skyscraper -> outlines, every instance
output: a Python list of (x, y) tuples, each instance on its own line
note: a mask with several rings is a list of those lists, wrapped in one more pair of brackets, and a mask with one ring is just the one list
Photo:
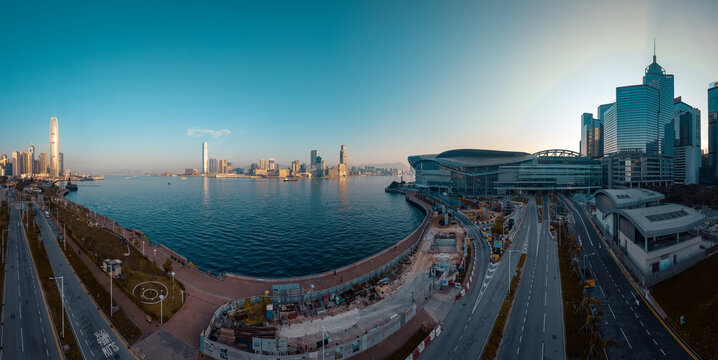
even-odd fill
[(342, 164), (347, 165), (347, 150), (345, 145), (341, 145), (340, 154), (340, 159), (339, 163)]
[(19, 152), (15, 151), (14, 150), (11, 154), (12, 168), (12, 175), (15, 176), (20, 176), (22, 173), (22, 158)]
[[(694, 184), (698, 183), (701, 164), (700, 125), (700, 110), (689, 105), (681, 101), (681, 98), (675, 99), (675, 116), (666, 130), (666, 137), (667, 143), (674, 142), (668, 145), (674, 148), (673, 152), (675, 165), (675, 179), (676, 183), (685, 184)], [(669, 131), (672, 136), (669, 140)]]
[(208, 153), (207, 142), (203, 142), (202, 149), (202, 174), (207, 174), (209, 169), (209, 158)]
[(310, 153), (310, 158), (309, 165), (311, 169), (316, 169), (317, 158), (319, 155), (318, 150), (311, 150)]
[(708, 95), (708, 136), (709, 158), (709, 165), (713, 172), (713, 177), (718, 177), (718, 151), (718, 81), (709, 84)]
[(267, 163), (266, 159), (260, 159), (259, 164), (259, 169), (267, 169)]
[(28, 149), (28, 153), (26, 155), (24, 166), (25, 173), (28, 174), (32, 175), (34, 172), (34, 155), (35, 149), (33, 145), (30, 145)]
[(268, 167), (269, 170), (275, 170), (276, 166), (275, 159), (273, 158), (269, 158)]
[(51, 117), (50, 140), (50, 176), (54, 177), (58, 177), (62, 174), (60, 172), (59, 155), (59, 128), (58, 121), (56, 117)]
[(64, 154), (61, 152), (58, 153), (58, 158), (59, 174), (62, 176), (64, 176), (65, 172), (64, 163)]
[(41, 152), (39, 156), (39, 173), (43, 173), (44, 174), (48, 173), (48, 168), (47, 170), (48, 165), (47, 160), (47, 153), (45, 152)]
[(667, 73), (656, 61), (656, 57), (654, 52), (653, 61), (646, 69), (643, 79), (643, 84), (620, 87), (616, 88), (616, 103), (599, 106), (599, 121), (603, 119), (604, 135), (604, 155), (610, 154), (622, 151), (638, 151), (647, 153), (664, 154), (665, 136), (665, 129), (674, 117), (674, 76)]

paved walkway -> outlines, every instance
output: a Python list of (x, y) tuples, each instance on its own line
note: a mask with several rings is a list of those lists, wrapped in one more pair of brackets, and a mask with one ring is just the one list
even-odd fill
[(394, 352), (401, 348), (416, 332), (420, 330), (424, 323), (435, 323), (432, 318), (425, 310), (421, 309), (417, 313), (415, 317), (413, 318), (397, 331), (382, 342), (363, 352), (352, 358), (352, 359), (363, 360), (377, 360), (384, 359)]

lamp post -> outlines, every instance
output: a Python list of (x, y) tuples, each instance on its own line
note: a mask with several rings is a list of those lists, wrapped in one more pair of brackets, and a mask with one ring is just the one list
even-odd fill
[(159, 295), (161, 308), (160, 316), (161, 326), (163, 325), (163, 300), (165, 296), (161, 294)]
[(172, 304), (174, 301), (175, 287), (174, 282), (175, 276), (175, 272), (173, 271), (171, 272), (172, 280)]
[(110, 317), (112, 317), (113, 313), (113, 309), (112, 292), (112, 288), (113, 270), (113, 265), (110, 264), (110, 306)]
[(60, 279), (61, 281), (61, 291), (62, 311), (62, 337), (64, 340), (64, 327), (65, 329), (64, 322), (64, 309), (65, 305), (64, 296), (64, 277), (62, 276), (59, 276), (55, 277), (51, 277), (48, 279), (55, 280)]
[(156, 255), (157, 249), (155, 249), (157, 248), (153, 249), (154, 257), (156, 260)]
[(510, 285), (512, 276), (511, 275), (512, 271), (511, 266), (512, 266), (511, 259), (511, 253), (514, 252), (521, 252), (521, 250), (512, 250), (506, 249), (505, 252), (508, 252), (509, 256), (509, 260), (508, 267), (509, 265), (508, 278), (508, 286), (510, 290)]

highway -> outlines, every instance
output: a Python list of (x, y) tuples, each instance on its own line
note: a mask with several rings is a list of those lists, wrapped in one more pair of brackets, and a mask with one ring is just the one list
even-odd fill
[[(4, 265), (5, 273), (2, 310), (2, 325), (0, 329), (0, 359), (62, 359), (60, 347), (45, 300), (44, 293), (39, 282), (35, 268), (33, 264), (27, 239), (21, 223), (20, 206), (16, 203), (10, 206), (10, 212), (6, 261)], [(8, 200), (15, 200), (11, 193)]]
[(506, 330), (499, 351), (498, 359), (565, 359), (564, 329), (562, 302), (557, 243), (549, 235), (550, 213), (549, 199), (545, 196), (543, 200), (542, 214), (543, 222), (538, 224), (534, 206), (530, 206), (533, 213), (525, 225), (529, 230), (527, 234), (527, 256), (523, 273), (520, 280)]
[(62, 252), (56, 239), (58, 234), (53, 224), (43, 214), (35, 204), (36, 219), (40, 227), (44, 244), (55, 276), (62, 276), (64, 280), (65, 301), (66, 309), (72, 330), (76, 338), (84, 359), (132, 359), (136, 358), (127, 348), (124, 342), (110, 325), (106, 317), (91, 299), (72, 270)]
[[(422, 358), (431, 359), (479, 359), (488, 340), (508, 287), (508, 257), (496, 264), (489, 264), (490, 251), (487, 241), (482, 239), (479, 226), (472, 223), (462, 216), (458, 216), (472, 239), (479, 240), (474, 243), (477, 250), (476, 267), (473, 283), (465, 296), (455, 302), (447, 317), (442, 323), (443, 329), (441, 335), (434, 340), (422, 354)], [(515, 241), (510, 249), (523, 249), (529, 229), (529, 224), (536, 221), (536, 210), (535, 203), (532, 199), (522, 211), (526, 217), (524, 221), (517, 219), (518, 230)], [(517, 264), (520, 256), (512, 256), (511, 260), (513, 269)]]
[(610, 359), (689, 359), (696, 358), (671, 334), (628, 280), (606, 248), (606, 244), (599, 235), (589, 219), (587, 213), (574, 201), (563, 198), (569, 205), (569, 209), (575, 222), (575, 228), (583, 246), (582, 252), (587, 255), (586, 262), (596, 281), (595, 286), (588, 295), (601, 301), (602, 318), (604, 322), (600, 329), (603, 340), (616, 339), (619, 344), (619, 348), (611, 347), (606, 350), (605, 356)]

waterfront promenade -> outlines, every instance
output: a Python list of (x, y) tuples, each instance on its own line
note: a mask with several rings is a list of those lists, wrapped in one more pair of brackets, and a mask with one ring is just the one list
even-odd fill
[[(332, 271), (300, 277), (273, 279), (264, 279), (228, 274), (222, 277), (215, 277), (173, 260), (181, 256), (162, 246), (155, 246), (144, 243), (144, 254), (161, 266), (168, 259), (172, 259), (176, 279), (184, 284), (187, 291), (184, 305), (164, 326), (171, 334), (194, 348), (199, 348), (199, 335), (207, 326), (217, 308), (232, 299), (263, 295), (267, 291), (272, 291), (272, 285), (297, 283), (306, 293), (331, 288), (374, 271), (401, 254), (417, 242), (430, 222), (431, 216), (431, 207), (410, 193), (406, 200), (422, 208), (426, 215), (421, 225), (411, 234), (391, 247), (360, 261)], [(137, 249), (142, 251), (142, 240), (147, 241), (144, 234), (136, 230), (120, 228), (113, 220), (91, 212), (92, 219), (103, 227), (125, 237), (133, 245), (137, 239)], [(157, 334), (153, 334), (134, 345), (149, 356), (162, 341), (153, 338)], [(140, 319), (140, 313), (133, 316), (132, 312), (142, 310), (130, 306), (130, 319)], [(65, 205), (84, 210), (84, 207), (65, 199)], [(141, 328), (146, 328), (148, 324), (136, 324)]]

